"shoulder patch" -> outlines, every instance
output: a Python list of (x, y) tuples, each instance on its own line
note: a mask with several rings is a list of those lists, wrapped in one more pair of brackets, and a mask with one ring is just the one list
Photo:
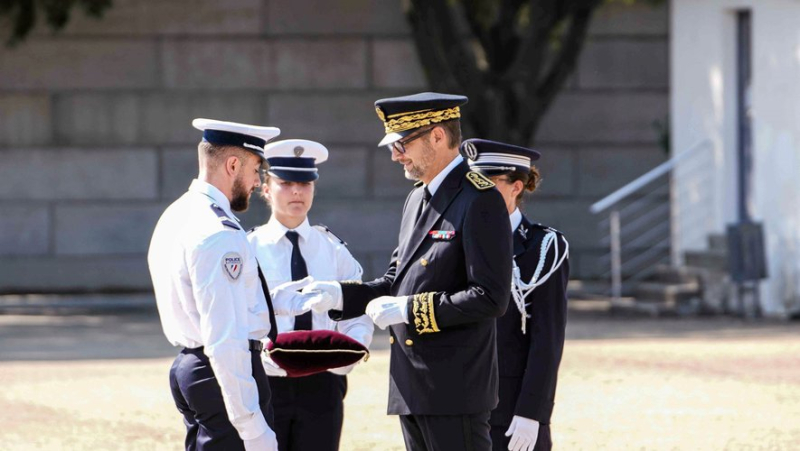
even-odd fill
[(477, 189), (482, 191), (490, 188), (495, 187), (495, 183), (482, 174), (474, 171), (470, 171), (466, 173), (466, 177), (472, 184)]
[(347, 246), (347, 243), (339, 237), (332, 232), (328, 227), (322, 224), (317, 224), (319, 225), (312, 226), (316, 229), (326, 233), (341, 244)]
[(210, 207), (211, 207), (212, 211), (217, 215), (221, 222), (224, 226), (238, 230), (242, 229), (236, 222), (227, 216), (225, 212), (220, 206), (213, 202)]
[(243, 263), (243, 259), (238, 253), (234, 252), (229, 252), (224, 255), (222, 260), (222, 264), (225, 271), (229, 278), (234, 281), (238, 278), (241, 273)]

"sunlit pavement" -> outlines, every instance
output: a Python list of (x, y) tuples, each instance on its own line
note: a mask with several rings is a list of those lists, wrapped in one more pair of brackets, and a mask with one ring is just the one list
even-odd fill
[[(553, 422), (554, 448), (566, 450), (633, 450), (800, 449), (800, 326), (796, 323), (756, 322), (745, 323), (731, 319), (661, 319), (616, 318), (596, 312), (571, 315)], [(0, 316), (0, 442), (5, 450), (43, 449), (95, 450), (100, 449), (181, 449), (184, 428), (168, 391), (167, 373), (176, 350), (165, 341), (155, 313), (90, 316)], [(359, 365), (350, 377), (341, 450), (403, 450), (398, 420), (385, 415), (388, 374), (388, 339), (385, 332), (379, 332), (369, 362)]]

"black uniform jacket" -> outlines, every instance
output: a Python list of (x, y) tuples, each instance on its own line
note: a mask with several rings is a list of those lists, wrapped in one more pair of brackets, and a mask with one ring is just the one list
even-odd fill
[[(505, 315), (498, 320), (498, 357), (500, 376), (499, 405), (492, 413), (490, 424), (495, 425), (509, 425), (513, 416), (518, 415), (536, 420), (543, 424), (549, 424), (554, 405), (557, 377), (564, 344), (567, 309), (567, 298), (566, 291), (569, 274), (569, 260), (565, 259), (552, 276), (546, 282), (535, 288), (525, 299), (528, 315), (525, 335), (521, 329), (521, 313), (512, 299)], [(530, 281), (542, 257), (542, 242), (548, 232), (557, 233), (559, 258), (565, 253), (565, 243), (561, 234), (553, 229), (531, 222), (523, 216), (521, 224), (514, 232), (514, 258), (521, 273), (521, 279), (526, 283)], [(540, 277), (549, 271), (555, 255), (555, 249), (552, 245), (545, 258)]]
[(488, 412), (497, 405), (498, 378), (496, 346), (496, 319), (506, 311), (510, 294), (512, 243), (507, 211), (501, 195), (490, 182), (469, 171), (468, 163), (462, 162), (449, 173), (417, 220), (424, 190), (420, 185), (409, 194), (404, 207), (398, 246), (393, 254), (388, 271), (383, 277), (361, 285), (343, 284), (344, 312), (330, 312), (333, 319), (347, 319), (363, 314), (369, 301), (383, 295), (410, 295), (408, 315), (409, 323), (390, 326), (392, 346), (388, 414), (452, 415)]

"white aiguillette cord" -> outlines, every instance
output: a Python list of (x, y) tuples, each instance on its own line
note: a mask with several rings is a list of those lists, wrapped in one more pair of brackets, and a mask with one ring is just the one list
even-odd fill
[[(555, 272), (569, 255), (569, 243), (562, 237), (564, 248), (563, 255), (560, 255), (558, 243), (558, 235), (552, 231), (547, 233), (542, 241), (540, 258), (536, 269), (529, 283), (524, 282), (521, 278), (521, 272), (515, 261), (512, 260), (513, 265), (512, 286), (511, 285), (512, 296), (516, 305), (522, 316), (521, 328), (524, 335), (526, 332), (526, 319), (530, 316), (526, 312), (525, 298), (537, 287), (545, 283)], [(554, 258), (549, 271), (545, 275), (540, 278), (545, 262), (547, 254), (552, 245), (554, 249)]]

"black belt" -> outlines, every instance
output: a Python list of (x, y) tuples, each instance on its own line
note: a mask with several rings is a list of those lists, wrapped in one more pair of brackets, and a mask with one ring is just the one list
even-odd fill
[(262, 342), (258, 340), (248, 340), (249, 342), (249, 350), (251, 351), (262, 352), (264, 348), (264, 346)]
[[(250, 351), (261, 352), (264, 350), (264, 346), (262, 342), (258, 340), (253, 340), (248, 340), (249, 345), (248, 347)], [(186, 350), (191, 351), (202, 351), (204, 347), (201, 347), (194, 348), (185, 348)]]

